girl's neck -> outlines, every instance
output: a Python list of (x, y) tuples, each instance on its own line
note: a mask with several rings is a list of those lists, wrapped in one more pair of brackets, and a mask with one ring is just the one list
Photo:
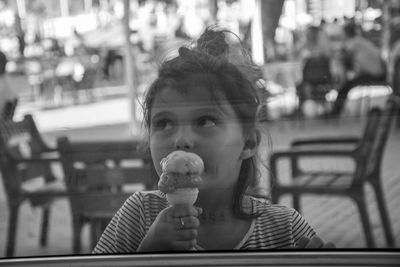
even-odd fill
[(234, 217), (232, 203), (233, 194), (233, 190), (229, 189), (222, 190), (209, 190), (206, 192), (201, 192), (198, 197), (197, 201), (195, 205), (202, 208), (203, 211), (199, 218), (201, 223), (217, 224), (232, 220)]

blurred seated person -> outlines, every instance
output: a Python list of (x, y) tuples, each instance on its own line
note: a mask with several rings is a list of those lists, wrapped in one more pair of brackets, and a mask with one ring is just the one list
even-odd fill
[(9, 84), (7, 78), (6, 67), (8, 60), (6, 55), (1, 51), (0, 52), (0, 119), (12, 119), (15, 109), (17, 101), (17, 95), (10, 89)]
[(321, 97), (317, 91), (320, 89), (320, 85), (327, 85), (331, 80), (332, 75), (331, 71), (332, 57), (332, 48), (328, 37), (321, 27), (315, 26), (309, 26), (306, 31), (304, 40), (303, 41), (298, 48), (302, 71), (302, 81), (296, 87), (297, 94), (299, 98), (299, 108), (302, 112), (304, 102), (307, 100), (316, 100)]
[(385, 65), (381, 57), (379, 48), (374, 45), (371, 41), (361, 36), (357, 29), (357, 25), (350, 22), (344, 26), (343, 30), (344, 32), (344, 39), (342, 55), (343, 63), (347, 71), (347, 79), (339, 90), (337, 98), (333, 105), (332, 114), (334, 116), (339, 116), (345, 103), (348, 94), (351, 89), (359, 85), (374, 83), (385, 82), (386, 76), (386, 70)]
[(306, 30), (305, 35), (303, 39), (300, 43), (298, 47), (300, 59), (304, 62), (307, 59), (311, 57), (323, 56), (330, 57), (332, 51), (331, 50), (329, 39), (325, 32), (318, 26), (310, 25)]

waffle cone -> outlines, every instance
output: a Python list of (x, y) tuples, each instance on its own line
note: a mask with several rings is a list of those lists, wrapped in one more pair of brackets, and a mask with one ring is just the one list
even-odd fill
[(198, 193), (199, 192), (198, 188), (178, 188), (171, 192), (166, 194), (166, 197), (168, 201), (171, 205), (182, 204), (193, 205), (197, 199)]

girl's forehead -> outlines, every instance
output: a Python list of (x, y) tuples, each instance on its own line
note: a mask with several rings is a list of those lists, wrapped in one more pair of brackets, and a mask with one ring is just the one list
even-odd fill
[(220, 107), (227, 103), (227, 99), (220, 94), (215, 94), (211, 93), (211, 89), (204, 88), (200, 87), (179, 89), (167, 87), (160, 90), (159, 94), (156, 95), (153, 104), (153, 108), (162, 108), (176, 106), (211, 106)]
[(237, 116), (233, 106), (229, 103), (223, 95), (216, 95), (209, 89), (199, 90), (202, 88), (183, 90), (179, 90), (167, 87), (161, 90), (158, 95), (156, 95), (150, 111), (150, 117), (156, 116), (165, 112), (176, 114), (180, 116), (184, 116), (196, 114), (200, 112), (204, 112), (223, 115), (232, 118), (236, 118)]

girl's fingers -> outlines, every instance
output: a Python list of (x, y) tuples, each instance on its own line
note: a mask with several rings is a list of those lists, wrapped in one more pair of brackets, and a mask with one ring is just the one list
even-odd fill
[(304, 236), (302, 237), (301, 237), (297, 243), (297, 248), (305, 248), (309, 242), (310, 240), (310, 239)]
[(320, 248), (331, 249), (336, 248), (334, 244), (332, 242), (328, 242), (325, 244), (322, 239), (317, 236), (315, 236), (310, 239), (304, 236), (300, 238), (297, 244), (297, 248)]
[(175, 225), (177, 230), (188, 229), (197, 229), (200, 225), (199, 219), (197, 217), (191, 216), (188, 216), (184, 217), (174, 218), (174, 225)]
[(180, 217), (193, 216), (198, 217), (201, 213), (202, 212), (201, 208), (187, 205), (177, 204), (179, 205), (175, 205), (169, 208), (171, 213), (173, 217)]
[(185, 230), (178, 231), (176, 234), (175, 239), (178, 241), (187, 241), (196, 240), (198, 233), (196, 229), (183, 229)]
[(318, 236), (313, 236), (315, 237), (312, 237), (306, 247), (307, 248), (319, 248), (323, 247), (324, 243)]
[(337, 247), (333, 244), (335, 243), (329, 242), (327, 242), (323, 247), (323, 248), (328, 249), (333, 249)]
[(174, 241), (172, 245), (175, 250), (189, 250), (195, 247), (197, 243), (196, 240), (191, 240), (187, 241)]

